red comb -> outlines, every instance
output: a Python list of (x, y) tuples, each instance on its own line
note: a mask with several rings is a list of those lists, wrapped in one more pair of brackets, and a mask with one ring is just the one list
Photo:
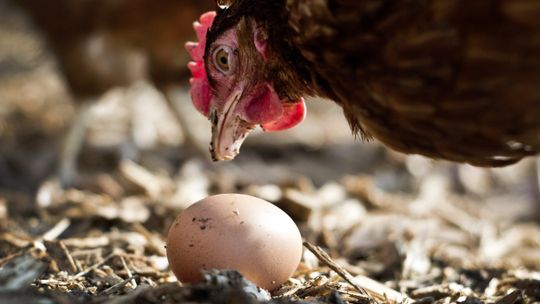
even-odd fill
[(185, 46), (193, 61), (189, 62), (188, 67), (192, 73), (193, 77), (189, 80), (192, 86), (190, 91), (193, 103), (197, 110), (206, 116), (208, 116), (210, 100), (210, 89), (203, 60), (206, 44), (206, 35), (211, 26), (216, 15), (216, 13), (212, 11), (200, 15), (199, 21), (194, 22), (193, 26), (199, 41), (197, 42), (187, 42)]

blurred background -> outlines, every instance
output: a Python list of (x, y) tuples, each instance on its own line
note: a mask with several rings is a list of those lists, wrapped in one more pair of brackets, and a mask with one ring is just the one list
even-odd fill
[[(189, 71), (185, 68), (189, 58), (183, 47), (186, 41), (195, 39), (191, 25), (201, 13), (214, 7), (213, 1), (85, 0), (78, 1), (0, 0), (0, 230), (26, 240), (41, 236), (63, 219), (70, 219), (70, 224), (56, 237), (67, 238), (110, 232), (112, 227), (131, 232), (134, 223), (142, 224), (148, 231), (162, 236), (176, 213), (198, 199), (214, 193), (231, 192), (249, 193), (277, 203), (295, 219), (303, 229), (305, 238), (330, 248), (353, 264), (370, 261), (367, 271), (380, 277), (394, 277), (387, 271), (390, 262), (405, 261), (401, 254), (391, 259), (369, 260), (390, 242), (401, 253), (401, 245), (422, 243), (427, 256), (464, 266), (478, 265), (540, 268), (540, 230), (537, 224), (540, 209), (539, 166), (536, 159), (530, 158), (508, 168), (485, 169), (394, 153), (373, 142), (367, 143), (353, 138), (338, 106), (325, 100), (309, 100), (307, 121), (290, 131), (268, 134), (258, 131), (247, 139), (240, 154), (233, 162), (211, 163), (208, 151), (211, 124), (192, 107), (188, 91)], [(0, 258), (21, 249), (11, 243), (0, 252)], [(413, 273), (427, 275), (429, 271), (414, 263)]]

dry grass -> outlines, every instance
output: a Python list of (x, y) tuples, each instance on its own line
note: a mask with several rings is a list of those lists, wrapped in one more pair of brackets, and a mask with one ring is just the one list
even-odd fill
[[(20, 53), (0, 42), (0, 67), (11, 67), (0, 71), (0, 303), (249, 303), (257, 301), (279, 303), (532, 303), (540, 301), (540, 246), (538, 166), (533, 158), (506, 169), (486, 170), (395, 154), (372, 144), (353, 143), (339, 114), (339, 110), (322, 102), (312, 102), (311, 118), (299, 130), (279, 135), (258, 135), (249, 139), (240, 157), (233, 163), (212, 164), (194, 143), (184, 141), (186, 131), (194, 137), (197, 145), (206, 146), (209, 128), (205, 120), (192, 110), (185, 89), (180, 87), (173, 92), (177, 106), (192, 130), (182, 129), (167, 108), (160, 92), (147, 83), (139, 83), (127, 88), (118, 88), (102, 96), (92, 110), (84, 147), (79, 159), (79, 177), (71, 188), (61, 188), (56, 175), (62, 139), (75, 111), (49, 54), (40, 48), (42, 41), (17, 21), (0, 15), (0, 41), (20, 42)], [(208, 272), (206, 283), (193, 286), (179, 283), (169, 270), (164, 248), (164, 237), (175, 216), (192, 203), (208, 195), (225, 192), (247, 193), (269, 200), (287, 212), (298, 224), (306, 242), (302, 261), (293, 277), (271, 295), (232, 272)]]

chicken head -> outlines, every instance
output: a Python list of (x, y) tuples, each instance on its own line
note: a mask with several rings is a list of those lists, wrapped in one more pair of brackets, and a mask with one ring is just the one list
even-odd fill
[(212, 125), (212, 137), (210, 151), (214, 161), (231, 160), (239, 153), (240, 146), (251, 131), (259, 125), (266, 131), (279, 131), (293, 127), (304, 120), (306, 111), (304, 100), (300, 95), (290, 96), (284, 86), (274, 83), (281, 78), (276, 76), (280, 71), (273, 62), (273, 52), (267, 40), (266, 29), (258, 24), (255, 20), (244, 18), (227, 25), (227, 18), (221, 20), (219, 26), (213, 26), (216, 16), (216, 12), (209, 12), (202, 15), (194, 25), (199, 42), (188, 42), (185, 47), (191, 55), (193, 61), (188, 64), (193, 76), (191, 80), (191, 96), (194, 105), (199, 112), (208, 117)]

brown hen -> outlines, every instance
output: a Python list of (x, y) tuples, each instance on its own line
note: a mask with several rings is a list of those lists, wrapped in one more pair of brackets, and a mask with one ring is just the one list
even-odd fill
[(183, 49), (183, 43), (193, 35), (190, 27), (192, 20), (202, 12), (213, 7), (212, 1), (191, 0), (187, 1), (167, 0), (75, 0), (11, 0), (28, 15), (38, 31), (45, 36), (49, 48), (56, 57), (59, 68), (63, 75), (74, 100), (80, 105), (78, 113), (64, 149), (60, 171), (60, 176), (64, 185), (76, 183), (76, 158), (81, 145), (88, 103), (97, 98), (110, 88), (128, 86), (137, 81), (146, 80), (151, 82), (159, 89), (163, 90), (174, 84), (180, 84), (187, 76), (186, 64), (189, 58)]
[[(540, 2), (532, 0), (387, 0), (236, 0), (223, 9), (218, 9), (215, 20), (205, 15), (199, 27), (209, 26), (202, 60), (197, 60), (197, 45), (187, 45), (195, 60), (192, 96), (198, 109), (213, 121), (212, 153), (217, 160), (232, 159), (238, 152), (238, 147), (251, 129), (258, 125), (270, 131), (285, 129), (299, 122), (303, 109), (301, 96), (320, 96), (330, 98), (340, 105), (354, 133), (364, 138), (374, 137), (395, 150), (484, 166), (500, 166), (510, 164), (540, 151)], [(203, 65), (203, 73), (196, 68)]]

